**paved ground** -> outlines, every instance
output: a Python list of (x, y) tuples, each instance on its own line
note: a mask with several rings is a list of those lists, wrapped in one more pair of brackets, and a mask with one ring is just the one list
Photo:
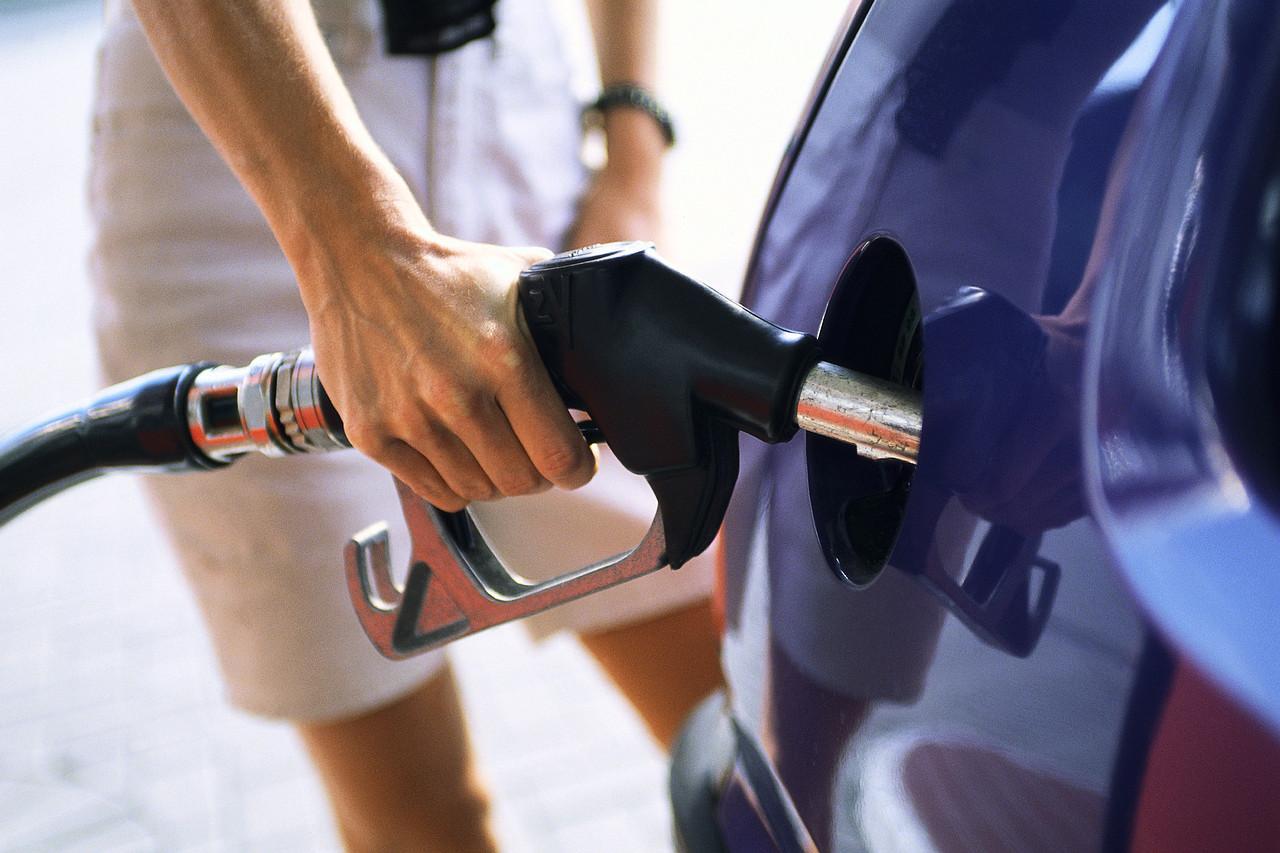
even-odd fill
[[(223, 705), (212, 658), (171, 555), (150, 525), (134, 481), (120, 476), (86, 485), (24, 516), (0, 534), (0, 850), (323, 850), (337, 847), (321, 792), (288, 728), (247, 717)], [(86, 120), (99, 6), (82, 0), (0, 0), (0, 389), (0, 429), (84, 395), (97, 385), (88, 338), (88, 304), (83, 263), (88, 236), (82, 202)], [(663, 757), (575, 641), (566, 637), (533, 647), (518, 628), (508, 627), (459, 643), (457, 655), (482, 763), (494, 791), (500, 836), (511, 851), (658, 851), (669, 849)], [(775, 4), (719, 1), (668, 5), (664, 31), (669, 98), (683, 121), (684, 141), (671, 167), (671, 241), (668, 254), (700, 277), (734, 290), (773, 170), (844, 3), (813, 0), (782, 13)]]

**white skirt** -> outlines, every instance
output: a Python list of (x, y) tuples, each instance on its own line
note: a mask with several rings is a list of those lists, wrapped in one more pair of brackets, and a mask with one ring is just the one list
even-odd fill
[[(108, 3), (93, 118), (90, 194), (96, 235), (91, 261), (96, 297), (96, 324), (104, 374), (112, 382), (164, 365), (201, 360), (243, 364), (259, 353), (294, 348), (309, 340), (308, 325), (291, 271), (256, 207), (186, 112), (165, 78), (126, 2)], [(242, 460), (228, 470), (200, 475), (146, 478), (152, 502), (175, 547), (209, 626), (231, 702), (249, 712), (298, 720), (334, 719), (361, 713), (410, 691), (442, 666), (440, 651), (393, 664), (378, 655), (363, 635), (347, 597), (340, 553), (350, 533), (380, 519), (393, 527), (393, 561), (408, 559), (399, 508), (389, 474), (353, 452), (321, 457)], [(384, 55), (377, 0), (326, 0), (314, 4), (323, 33), (366, 124), (419, 199), (433, 225), (447, 235), (500, 244), (560, 246), (588, 176), (580, 160), (579, 112), (558, 30), (543, 0), (501, 0), (497, 34), (435, 59)], [(537, 580), (626, 549), (639, 542), (654, 513), (647, 486), (606, 455), (600, 475), (586, 488), (476, 506), (478, 521), (514, 569)], [(656, 615), (707, 596), (712, 584), (711, 560), (705, 555), (676, 572), (665, 571), (527, 620), (539, 635), (563, 628), (595, 631)]]

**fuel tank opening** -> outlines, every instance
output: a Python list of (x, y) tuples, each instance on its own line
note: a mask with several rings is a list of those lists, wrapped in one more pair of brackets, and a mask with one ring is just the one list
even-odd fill
[[(921, 313), (914, 276), (904, 249), (888, 236), (877, 236), (860, 245), (845, 264), (827, 306), (818, 335), (824, 360), (919, 391), (923, 385), (923, 343)], [(817, 435), (806, 435), (808, 476), (812, 513), (819, 541), (835, 574), (854, 586), (865, 586), (877, 577), (893, 550), (903, 519), (915, 466), (893, 459), (878, 459), (859, 454), (854, 447)]]

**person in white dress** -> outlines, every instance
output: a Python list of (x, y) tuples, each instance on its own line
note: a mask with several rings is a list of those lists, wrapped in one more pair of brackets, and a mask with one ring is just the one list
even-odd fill
[[(647, 110), (623, 106), (604, 111), (608, 164), (592, 174), (582, 166), (579, 110), (563, 45), (543, 0), (499, 0), (495, 32), (434, 56), (394, 56), (385, 50), (384, 7), (378, 0), (244, 0), (223, 4), (182, 0), (108, 0), (95, 100), (91, 165), (96, 323), (104, 373), (113, 381), (166, 364), (208, 359), (236, 364), (264, 352), (313, 343), (322, 377), (356, 447), (443, 510), (467, 506), (527, 575), (570, 566), (635, 545), (652, 516), (642, 489), (607, 456), (590, 488), (594, 462), (517, 321), (513, 290), (519, 270), (556, 249), (615, 239), (652, 238), (657, 230), (663, 129)], [(372, 521), (400, 519), (391, 479), (381, 467), (354, 453), (280, 460), (248, 459), (210, 477), (153, 479), (146, 486), (202, 608), (232, 703), (250, 712), (294, 721), (326, 785), (344, 843), (352, 850), (493, 850), (484, 793), (473, 774), (463, 712), (444, 653), (393, 663), (380, 658), (360, 631), (345, 590), (339, 556), (346, 537)], [(675, 573), (664, 572), (539, 617), (536, 631), (574, 628), (665, 744), (688, 709), (719, 682), (718, 636), (710, 604), (711, 564), (705, 556)], [(654, 11), (650, 1), (594, 0), (589, 3), (602, 81), (652, 86)]]

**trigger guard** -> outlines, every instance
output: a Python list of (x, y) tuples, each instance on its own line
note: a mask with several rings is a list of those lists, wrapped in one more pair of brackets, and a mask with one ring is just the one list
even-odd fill
[(645, 477), (658, 502), (659, 513), (666, 533), (667, 561), (672, 569), (676, 569), (708, 548), (719, 531), (737, 480), (739, 465), (737, 431), (727, 426), (711, 421), (702, 465)]
[(537, 613), (659, 570), (666, 565), (663, 521), (659, 512), (640, 543), (624, 554), (535, 583), (513, 574), (494, 553), (466, 512), (445, 513), (433, 508), (397, 480), (397, 489), (411, 541), (410, 569), (403, 587), (392, 580), (385, 525), (371, 526), (353, 536), (346, 549), (347, 586), (359, 623), (376, 648), (387, 658), (400, 659), (421, 653), (483, 629)]

